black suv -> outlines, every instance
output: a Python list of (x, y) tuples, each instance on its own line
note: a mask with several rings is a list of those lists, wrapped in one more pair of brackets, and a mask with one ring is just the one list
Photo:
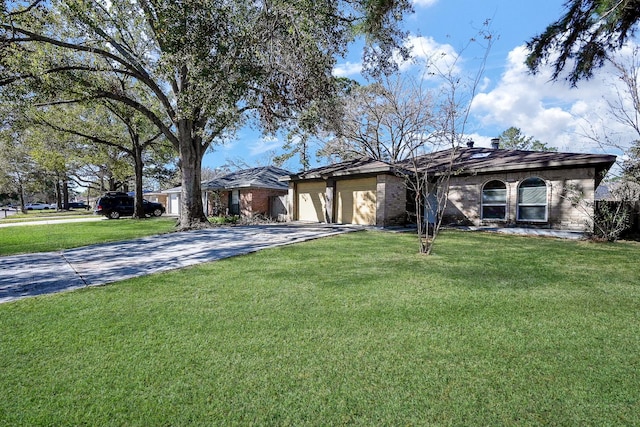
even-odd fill
[[(97, 200), (94, 212), (96, 214), (103, 215), (111, 219), (117, 219), (121, 216), (131, 216), (134, 212), (134, 198), (126, 193), (120, 192), (109, 192)], [(165, 207), (161, 203), (150, 202), (143, 198), (144, 211), (145, 215), (161, 216), (165, 211)]]

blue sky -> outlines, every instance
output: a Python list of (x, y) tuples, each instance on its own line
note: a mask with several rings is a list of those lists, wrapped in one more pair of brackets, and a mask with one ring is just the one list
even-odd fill
[[(463, 73), (477, 74), (480, 51), (463, 48), (478, 31), (486, 20), (490, 20), (490, 29), (497, 38), (491, 49), (478, 93), (473, 101), (468, 129), (470, 137), (476, 142), (476, 146), (489, 146), (491, 138), (512, 126), (520, 128), (524, 134), (568, 152), (606, 152), (620, 154), (610, 147), (602, 147), (594, 142), (605, 130), (598, 125), (605, 116), (606, 98), (612, 94), (611, 83), (614, 79), (604, 69), (591, 80), (571, 89), (566, 82), (549, 82), (550, 70), (544, 70), (535, 77), (529, 74), (523, 64), (526, 53), (524, 47), (527, 41), (562, 15), (564, 0), (542, 0), (536, 1), (512, 0), (414, 0), (415, 13), (406, 17), (403, 25), (411, 34), (411, 43), (422, 52), (428, 50), (432, 53), (440, 51), (462, 55)], [(214, 147), (214, 152), (205, 155), (203, 167), (217, 168), (230, 160), (253, 166), (268, 164), (272, 156), (281, 153), (282, 139), (263, 137), (253, 129), (241, 129), (235, 139), (224, 145)], [(359, 73), (361, 52), (354, 46), (348, 57), (339, 59), (335, 74), (361, 80)], [(283, 166), (295, 172), (301, 168), (296, 157)]]

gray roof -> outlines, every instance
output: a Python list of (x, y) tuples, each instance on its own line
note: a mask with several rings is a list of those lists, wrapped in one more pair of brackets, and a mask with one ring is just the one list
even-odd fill
[[(246, 188), (257, 188), (281, 190), (287, 190), (288, 186), (286, 183), (280, 181), (279, 178), (291, 174), (291, 172), (283, 169), (272, 166), (266, 166), (240, 170), (201, 183), (201, 187), (202, 191), (228, 190)], [(181, 192), (181, 187), (176, 187), (163, 192), (168, 193)]]
[(366, 158), (343, 162), (310, 170), (297, 174), (292, 174), (281, 180), (323, 179), (356, 175), (387, 173), (391, 174), (401, 171), (415, 171), (437, 175), (443, 173), (452, 164), (453, 170), (456, 175), (487, 173), (505, 171), (528, 170), (532, 171), (564, 168), (595, 167), (598, 181), (615, 162), (616, 156), (601, 154), (569, 153), (529, 151), (486, 148), (458, 148), (439, 151), (421, 156), (413, 160), (404, 160), (395, 165), (381, 161)]
[(369, 158), (362, 158), (333, 164), (290, 175), (280, 179), (284, 181), (293, 181), (309, 179), (324, 179), (332, 177), (373, 174), (386, 173), (393, 173), (397, 169), (392, 165), (385, 162)]
[[(436, 174), (446, 170), (451, 162), (456, 173), (461, 174), (469, 173), (473, 174), (520, 170), (536, 170), (566, 168), (592, 166), (605, 171), (613, 165), (616, 159), (615, 155), (579, 153), (551, 152), (513, 150), (486, 148), (459, 148), (440, 151), (422, 156), (416, 159), (415, 165), (419, 171), (424, 171)], [(400, 164), (406, 168), (413, 170), (413, 163), (406, 160)]]

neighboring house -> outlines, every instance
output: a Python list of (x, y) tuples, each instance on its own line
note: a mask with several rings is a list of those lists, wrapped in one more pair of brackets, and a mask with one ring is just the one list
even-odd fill
[[(571, 230), (583, 230), (593, 215), (583, 208), (574, 206), (565, 195), (568, 188), (580, 191), (585, 199), (593, 201), (596, 189), (615, 160), (615, 156), (607, 155), (526, 151), (468, 147), (441, 151), (420, 157), (416, 163), (418, 173), (425, 174), (435, 183), (438, 177), (445, 174), (452, 159), (452, 169), (447, 206), (443, 213), (443, 223), (482, 226), (522, 226), (552, 228)], [(289, 182), (290, 219), (299, 220), (389, 226), (406, 221), (407, 202), (411, 202), (402, 175), (414, 169), (408, 161), (395, 166), (368, 158), (328, 166), (289, 176), (284, 179)], [(425, 209), (425, 220), (434, 221), (433, 213)], [(424, 195), (434, 201), (433, 195)]]
[[(288, 175), (290, 171), (271, 166), (240, 170), (208, 181), (201, 182), (203, 203), (206, 215), (238, 215), (244, 217), (251, 217), (259, 215), (282, 220), (286, 217), (286, 199), (288, 188), (286, 183), (281, 182), (279, 178)], [(181, 187), (176, 187), (162, 192), (168, 194), (167, 212), (173, 214), (180, 214), (180, 199)]]
[[(148, 191), (143, 191), (143, 198), (151, 202), (161, 203), (166, 209), (168, 202), (168, 195), (162, 192)], [(128, 192), (129, 195), (133, 197), (135, 196), (135, 192)]]

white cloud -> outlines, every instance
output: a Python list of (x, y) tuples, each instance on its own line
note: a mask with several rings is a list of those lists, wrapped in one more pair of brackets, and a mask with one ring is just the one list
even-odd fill
[(273, 137), (263, 137), (250, 144), (249, 150), (250, 156), (255, 156), (266, 153), (270, 151), (275, 150), (282, 147), (282, 143), (277, 138)]
[[(606, 68), (599, 70), (592, 80), (581, 82), (577, 88), (572, 88), (567, 82), (561, 81), (551, 82), (551, 69), (542, 69), (539, 74), (533, 75), (529, 72), (524, 62), (527, 52), (523, 45), (512, 50), (508, 56), (506, 68), (500, 79), (494, 87), (479, 94), (474, 98), (471, 112), (479, 122), (480, 128), (493, 128), (502, 131), (512, 126), (520, 128), (524, 134), (556, 147), (562, 151), (587, 152), (601, 152), (602, 148), (593, 138), (604, 140), (603, 135), (609, 135), (613, 132), (629, 133), (627, 130), (607, 119), (608, 111), (607, 101), (615, 92), (612, 87), (617, 81)], [(614, 151), (610, 147), (607, 151)]]
[(435, 72), (447, 74), (450, 72), (456, 74), (460, 71), (457, 62), (459, 55), (451, 45), (437, 43), (433, 37), (415, 36), (409, 36), (405, 44), (410, 49), (412, 60), (400, 63), (400, 70), (405, 71), (412, 67), (415, 63), (425, 64), (427, 68)]
[[(398, 54), (394, 55), (394, 59), (399, 65), (401, 71), (405, 72), (417, 64), (422, 68), (430, 67), (432, 72), (438, 72), (446, 74), (450, 72), (457, 74), (460, 70), (457, 63), (460, 55), (451, 45), (438, 43), (431, 37), (416, 36), (410, 35), (405, 42), (405, 46), (409, 48), (411, 56), (411, 60), (403, 61)], [(362, 62), (352, 62), (349, 61), (335, 65), (332, 74), (337, 77), (352, 77), (359, 76), (363, 70), (363, 66)]]
[(333, 75), (337, 77), (342, 77), (355, 76), (359, 75), (362, 70), (363, 66), (360, 62), (355, 63), (349, 62), (336, 65), (333, 71)]
[(429, 7), (435, 4), (439, 0), (413, 0), (413, 4), (417, 6), (424, 7)]

